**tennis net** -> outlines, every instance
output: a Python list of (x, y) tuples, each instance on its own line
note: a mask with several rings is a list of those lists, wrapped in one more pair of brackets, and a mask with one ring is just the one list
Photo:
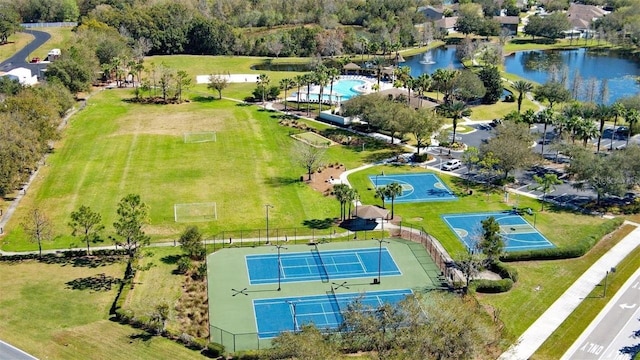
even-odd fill
[(341, 314), (341, 310), (338, 299), (337, 298), (334, 287), (332, 285), (330, 291), (331, 303), (332, 307), (335, 313), (340, 314)]
[(315, 245), (314, 249), (311, 250), (312, 253), (317, 265), (318, 265), (320, 278), (321, 278), (322, 282), (325, 283), (329, 282), (329, 276), (325, 265), (323, 261), (319, 251), (317, 247), (317, 245)]

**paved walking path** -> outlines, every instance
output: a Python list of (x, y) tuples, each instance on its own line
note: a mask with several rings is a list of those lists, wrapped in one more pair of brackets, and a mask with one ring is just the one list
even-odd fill
[[(640, 226), (634, 230), (599, 259), (587, 270), (521, 335), (515, 344), (499, 357), (500, 360), (525, 360), (530, 358), (544, 342), (580, 304), (589, 294), (604, 278), (609, 270), (617, 265), (632, 251), (640, 244)], [(640, 224), (626, 222), (636, 226)]]

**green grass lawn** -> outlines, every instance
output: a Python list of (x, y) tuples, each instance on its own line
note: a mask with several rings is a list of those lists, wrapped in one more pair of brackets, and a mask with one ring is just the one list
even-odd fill
[[(543, 344), (534, 355), (532, 359), (542, 360), (543, 359), (559, 359), (604, 307), (611, 298), (621, 287), (626, 281), (640, 266), (640, 246), (633, 251), (620, 263), (616, 267), (616, 273), (608, 277), (607, 288), (607, 298), (602, 297), (603, 291), (603, 286), (596, 286), (592, 292), (586, 298), (548, 339)], [(603, 247), (607, 249), (636, 228), (630, 225), (623, 225)], [(602, 251), (597, 248), (591, 252), (596, 252), (595, 256)]]
[(32, 261), (22, 262), (0, 262), (0, 284), (2, 284), (2, 296), (0, 296), (0, 338), (41, 359), (108, 359), (121, 358), (125, 353), (127, 358), (168, 359), (191, 359), (198, 354), (164, 338), (148, 337), (141, 331), (108, 320), (108, 313), (117, 291), (118, 285), (113, 285), (111, 290), (80, 290), (71, 288), (70, 284), (89, 282), (93, 279), (100, 279), (102, 274), (108, 279), (121, 279), (125, 266), (124, 262), (94, 267), (74, 266), (70, 263), (48, 264)]
[(134, 314), (141, 315), (145, 315), (153, 311), (157, 305), (164, 303), (169, 304), (170, 310), (169, 318), (167, 324), (168, 329), (175, 328), (175, 312), (174, 305), (180, 297), (182, 293), (181, 287), (184, 281), (185, 275), (175, 274), (174, 271), (177, 267), (176, 262), (182, 253), (181, 248), (166, 247), (147, 248), (143, 253), (143, 255), (139, 262), (139, 269), (136, 273), (135, 286), (124, 303), (123, 308), (133, 311)]
[[(28, 243), (20, 225), (29, 210), (37, 207), (51, 219), (56, 237), (53, 241), (44, 243), (44, 248), (65, 248), (83, 246), (69, 234), (69, 214), (84, 204), (101, 213), (107, 229), (106, 234), (111, 234), (117, 202), (128, 193), (138, 193), (150, 208), (150, 224), (145, 230), (155, 239), (174, 239), (187, 225), (175, 222), (173, 210), (174, 203), (217, 202), (218, 221), (198, 223), (206, 237), (224, 230), (264, 228), (264, 203), (274, 205), (270, 215), (271, 228), (302, 226), (304, 220), (332, 218), (339, 215), (339, 204), (332, 198), (327, 198), (297, 180), (306, 171), (291, 160), (290, 151), (294, 141), (289, 135), (291, 129), (278, 124), (278, 114), (224, 100), (220, 101), (206, 98), (178, 105), (142, 105), (121, 101), (130, 96), (127, 90), (111, 90), (98, 93), (91, 99), (88, 107), (73, 118), (61, 142), (57, 144), (20, 207), (4, 231), (9, 233), (3, 238), (3, 249), (19, 251), (37, 249), (36, 244)], [(350, 169), (385, 149), (345, 149), (341, 146), (333, 146), (327, 151), (326, 162), (343, 163)], [(217, 142), (186, 144), (182, 140), (185, 131), (217, 131)]]
[(4, 61), (12, 56), (21, 49), (34, 39), (34, 36), (30, 34), (19, 32), (12, 35), (8, 37), (8, 41), (6, 44), (0, 45), (0, 62)]

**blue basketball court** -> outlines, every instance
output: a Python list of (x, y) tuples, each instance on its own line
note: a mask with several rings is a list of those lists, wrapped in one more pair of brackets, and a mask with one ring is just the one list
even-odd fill
[(462, 214), (442, 215), (443, 220), (464, 244), (470, 249), (479, 241), (482, 233), (482, 227), (481, 222), (492, 215), (500, 225), (501, 234), (505, 243), (505, 251), (516, 251), (542, 249), (556, 247), (521, 216), (511, 211), (501, 212)]
[(259, 299), (253, 301), (259, 339), (273, 338), (283, 331), (298, 331), (302, 325), (312, 323), (320, 329), (337, 329), (342, 322), (342, 313), (354, 299), (360, 298), (364, 306), (376, 308), (385, 303), (396, 304), (412, 293), (410, 289), (379, 291), (360, 293), (334, 293), (333, 289), (322, 295), (281, 298)]
[(402, 188), (402, 194), (395, 198), (395, 203), (426, 202), (431, 201), (447, 201), (456, 200), (457, 198), (449, 188), (441, 181), (439, 177), (431, 173), (411, 173), (408, 174), (372, 175), (368, 177), (375, 188), (385, 186), (391, 183), (395, 182), (400, 184)]
[(377, 277), (380, 263), (380, 275), (385, 276), (402, 275), (392, 256), (386, 247), (382, 247), (381, 251), (377, 248), (369, 248), (342, 250), (320, 251), (315, 248), (307, 252), (301, 252), (287, 253), (285, 249), (281, 251), (279, 262), (277, 254), (245, 255), (247, 269), (251, 285), (268, 284), (278, 283), (280, 276), (280, 282), (291, 282), (310, 281), (353, 278)]

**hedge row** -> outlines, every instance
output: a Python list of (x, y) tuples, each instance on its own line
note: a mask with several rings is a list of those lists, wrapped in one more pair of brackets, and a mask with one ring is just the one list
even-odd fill
[(483, 293), (500, 293), (509, 291), (512, 287), (514, 283), (513, 279), (506, 278), (499, 280), (474, 280), (472, 283), (473, 288), (475, 288), (475, 291)]
[(604, 236), (612, 232), (616, 229), (621, 226), (624, 220), (619, 218), (615, 218), (607, 221), (602, 224), (590, 234), (575, 244), (563, 247), (535, 250), (513, 252), (507, 253), (501, 257), (501, 261), (516, 261), (539, 260), (551, 260), (573, 258), (581, 257), (597, 244)]
[[(51, 260), (63, 258), (77, 258), (86, 256), (86, 249), (78, 249), (74, 250), (57, 251), (54, 253), (46, 253), (41, 256), (37, 253), (31, 253), (8, 255), (0, 255), (0, 261), (11, 261), (34, 260)], [(104, 256), (117, 256), (128, 255), (125, 249), (99, 249), (91, 251), (91, 256), (101, 257)]]

